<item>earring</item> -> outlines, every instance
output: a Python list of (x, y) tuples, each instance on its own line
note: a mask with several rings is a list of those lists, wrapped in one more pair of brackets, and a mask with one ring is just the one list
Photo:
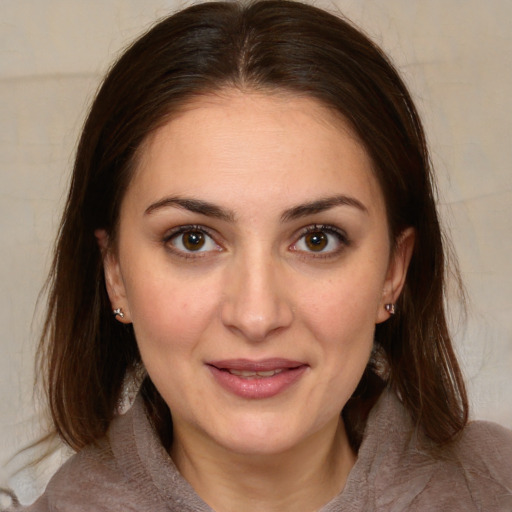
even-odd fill
[(124, 318), (124, 311), (123, 313), (122, 308), (115, 308), (117, 309), (113, 309), (113, 313), (114, 317), (120, 316), (118, 317), (123, 318)]
[(390, 315), (394, 315), (396, 312), (396, 305), (393, 303), (388, 303), (384, 305), (385, 309)]

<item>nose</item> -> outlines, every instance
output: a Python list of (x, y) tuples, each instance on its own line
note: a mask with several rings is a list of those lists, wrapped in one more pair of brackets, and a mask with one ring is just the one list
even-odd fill
[(227, 271), (223, 302), (221, 306), (221, 318), (224, 325), (237, 334), (252, 342), (260, 342), (291, 325), (293, 318), (293, 308), (287, 296), (282, 270), (270, 256), (260, 255), (251, 257), (239, 257)]

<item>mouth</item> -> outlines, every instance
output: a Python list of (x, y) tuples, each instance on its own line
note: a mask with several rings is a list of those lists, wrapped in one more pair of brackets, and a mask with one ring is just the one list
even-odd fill
[(221, 369), (221, 371), (228, 371), (230, 374), (245, 378), (264, 378), (271, 377), (285, 370), (281, 369), (270, 370), (268, 371), (251, 371), (245, 370), (225, 369)]
[(210, 370), (215, 380), (224, 389), (242, 398), (255, 399), (270, 398), (283, 392), (299, 380), (310, 366), (305, 363), (286, 359), (275, 358), (256, 361), (241, 359), (210, 362), (206, 364)]

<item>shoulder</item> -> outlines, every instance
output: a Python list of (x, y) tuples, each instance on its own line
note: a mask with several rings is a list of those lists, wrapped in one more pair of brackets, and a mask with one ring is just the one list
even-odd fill
[[(460, 510), (460, 506), (464, 504), (463, 510), (486, 510), (499, 512), (512, 511), (512, 431), (494, 423), (475, 421), (467, 425), (458, 438), (448, 445), (434, 450), (430, 456), (433, 470), (430, 478), (424, 489), (424, 496), (430, 504), (433, 498), (446, 505), (451, 504), (454, 510)], [(423, 501), (419, 495), (418, 502)]]
[[(495, 423), (483, 421), (472, 421), (464, 429), (460, 438), (457, 443), (458, 447), (462, 454), (465, 450), (469, 450), (485, 446), (491, 451), (491, 454), (499, 459), (503, 458), (500, 453), (512, 455), (512, 430), (509, 429)], [(486, 453), (480, 451), (479, 456), (485, 457)]]
[(480, 483), (484, 484), (490, 482), (501, 488), (512, 497), (512, 431), (494, 423), (479, 421), (475, 421), (468, 424), (459, 438), (453, 444), (452, 451), (465, 474), (469, 485)]
[(179, 473), (148, 420), (143, 403), (139, 397), (128, 412), (114, 419), (110, 426), (106, 436), (93, 445), (88, 446), (69, 459), (51, 479), (42, 497), (28, 509), (22, 509), (28, 512), (164, 512), (212, 511), (200, 499)]
[[(124, 512), (149, 510), (143, 505), (153, 502), (144, 498), (152, 494), (151, 483), (145, 480), (140, 469), (141, 464), (133, 432), (133, 413), (131, 409), (126, 415), (119, 416), (112, 422), (106, 436), (75, 454), (60, 468), (50, 481), (44, 493), (26, 512)], [(154, 506), (151, 510), (161, 510), (160, 506)]]
[(370, 415), (353, 476), (353, 481), (359, 482), (357, 492), (351, 493), (357, 497), (367, 494), (368, 510), (419, 511), (433, 510), (474, 512), (479, 511), (512, 512), (512, 431), (495, 424), (484, 422), (470, 422), (456, 439), (446, 445), (438, 446), (423, 434), (420, 428), (416, 427), (405, 407), (393, 393), (385, 393)]
[[(70, 458), (57, 472), (50, 481), (43, 495), (32, 506), (28, 508), (26, 512), (74, 511), (72, 512), (137, 510), (125, 505), (130, 502), (129, 497), (132, 491), (122, 472), (118, 467), (107, 442), (102, 441), (96, 445), (87, 447)], [(117, 500), (122, 496), (123, 500)], [(129, 501), (124, 501), (127, 497)]]

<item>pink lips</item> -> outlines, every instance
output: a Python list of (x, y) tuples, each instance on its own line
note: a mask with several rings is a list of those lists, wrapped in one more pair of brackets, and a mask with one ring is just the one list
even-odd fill
[(299, 379), (309, 366), (302, 362), (277, 358), (254, 361), (244, 359), (238, 359), (208, 362), (207, 365), (217, 382), (226, 390), (240, 397), (250, 399), (262, 399), (272, 397), (284, 391)]

